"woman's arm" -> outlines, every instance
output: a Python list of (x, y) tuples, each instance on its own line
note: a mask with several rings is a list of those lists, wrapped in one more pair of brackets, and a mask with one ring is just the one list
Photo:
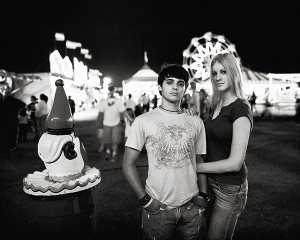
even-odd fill
[(237, 172), (241, 169), (247, 149), (250, 132), (251, 125), (250, 120), (246, 117), (241, 117), (236, 120), (233, 124), (233, 134), (230, 154), (229, 158), (214, 162), (202, 163), (197, 163), (197, 173), (220, 173), (233, 172)]

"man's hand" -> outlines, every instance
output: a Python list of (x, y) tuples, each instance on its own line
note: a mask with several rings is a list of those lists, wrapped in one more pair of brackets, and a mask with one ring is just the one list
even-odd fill
[(148, 210), (149, 212), (154, 214), (159, 212), (160, 210), (160, 208), (165, 209), (166, 209), (166, 205), (162, 203), (156, 199), (153, 199), (152, 203), (146, 208), (147, 212)]
[(192, 203), (200, 207), (204, 207), (204, 208), (208, 206), (208, 201), (201, 196), (199, 195), (196, 196), (191, 199), (191, 203)]

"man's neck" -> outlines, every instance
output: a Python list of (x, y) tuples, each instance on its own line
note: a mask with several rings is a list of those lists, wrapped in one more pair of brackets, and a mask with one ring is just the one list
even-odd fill
[(180, 102), (176, 103), (173, 103), (162, 100), (162, 103), (160, 107), (162, 110), (170, 112), (179, 112), (181, 108), (180, 107)]

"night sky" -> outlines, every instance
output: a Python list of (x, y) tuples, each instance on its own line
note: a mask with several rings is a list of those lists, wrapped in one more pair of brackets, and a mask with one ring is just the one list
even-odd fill
[(115, 85), (121, 86), (121, 81), (130, 77), (141, 68), (144, 62), (144, 51), (148, 52), (149, 66), (158, 73), (163, 63), (183, 63), (182, 52), (189, 46), (191, 38), (200, 37), (207, 32), (219, 35), (223, 35), (234, 44), (244, 66), (248, 67), (256, 71), (278, 73), (300, 73), (300, 1), (279, 0), (275, 1), (268, 0), (248, 1), (215, 1), (187, 0), (183, 1), (125, 0), (87, 0), (81, 1), (51, 0), (29, 1), (1, 0), (0, 4), (1, 10), (0, 18), (1, 36), (0, 69), (18, 73), (46, 72), (50, 70), (49, 63), (49, 53), (54, 51), (55, 32), (65, 33), (66, 40), (81, 42), (83, 48), (89, 49), (92, 59), (87, 67), (97, 69), (107, 76), (111, 77)]

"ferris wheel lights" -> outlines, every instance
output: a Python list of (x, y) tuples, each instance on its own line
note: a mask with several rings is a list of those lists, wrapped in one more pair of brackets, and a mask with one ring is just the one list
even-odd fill
[(198, 44), (199, 46), (198, 39), (200, 38), (194, 38), (191, 40), (191, 44), (195, 46), (198, 46), (196, 45), (194, 44)]
[(231, 52), (236, 52), (236, 49), (234, 44), (230, 44), (228, 47), (228, 50)]
[(218, 41), (224, 43), (225, 43), (225, 37), (223, 35), (219, 35), (217, 38)]
[(211, 37), (212, 33), (210, 32), (208, 32), (204, 34), (203, 37), (205, 39), (208, 41), (211, 41)]
[(194, 42), (193, 45), (196, 47), (200, 45), (201, 44), (197, 41), (198, 42)]
[(186, 69), (188, 72), (188, 65), (187, 64), (183, 64), (182, 67)]
[(184, 50), (183, 53), (183, 57), (189, 57), (188, 51), (186, 50)]
[(223, 35), (218, 35), (210, 33), (212, 32), (207, 32), (201, 37), (193, 38), (188, 48), (183, 51), (183, 64), (188, 71), (192, 79), (204, 81), (210, 77), (209, 68), (211, 61), (216, 54), (229, 52), (233, 54), (240, 63), (240, 60), (235, 48), (235, 45), (230, 43)]

